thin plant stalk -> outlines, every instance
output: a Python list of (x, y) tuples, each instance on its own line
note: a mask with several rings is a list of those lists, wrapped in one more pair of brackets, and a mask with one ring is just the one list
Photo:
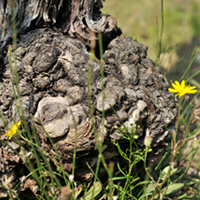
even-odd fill
[(163, 6), (163, 0), (161, 0), (161, 29), (160, 34), (158, 40), (158, 51), (157, 60), (159, 60), (162, 49), (162, 39), (164, 28), (164, 21)]
[[(180, 81), (184, 79), (185, 75), (186, 76), (190, 69), (192, 64), (193, 64), (194, 61), (200, 50), (200, 48), (198, 48), (196, 52), (188, 66), (186, 70), (180, 80)], [(184, 82), (187, 83), (191, 78), (195, 77), (193, 76), (189, 78)]]
[[(75, 129), (75, 141), (74, 148), (73, 159), (73, 163), (72, 174), (74, 178), (75, 172), (75, 168), (76, 154), (77, 140), (77, 126), (75, 118), (71, 109), (70, 110), (72, 116)], [(75, 185), (71, 184), (72, 188), (73, 197), (75, 197), (74, 186)]]

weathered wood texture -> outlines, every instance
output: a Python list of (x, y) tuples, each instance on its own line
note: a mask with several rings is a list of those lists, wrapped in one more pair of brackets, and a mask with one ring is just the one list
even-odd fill
[(27, 31), (29, 29), (34, 29), (37, 27), (48, 26), (57, 28), (64, 33), (68, 34), (72, 37), (77, 37), (88, 44), (91, 39), (94, 39), (93, 33), (98, 33), (100, 30), (103, 35), (105, 40), (109, 40), (121, 34), (121, 30), (117, 26), (116, 22), (113, 18), (108, 15), (101, 15), (100, 9), (103, 7), (102, 0), (28, 0), (24, 1), (18, 0), (1, 0), (0, 3), (0, 40), (4, 40), (8, 38), (12, 35), (12, 18), (11, 5), (13, 1), (14, 1), (14, 8), (13, 15), (15, 18), (17, 30), (18, 33), (22, 33)]
[[(137, 42), (129, 37), (116, 37), (121, 32), (112, 18), (108, 16), (101, 16), (98, 9), (102, 6), (101, 1), (95, 2), (91, 0), (85, 1), (30, 1), (17, 1), (16, 13), (19, 13), (17, 26), (19, 31), (18, 37), (17, 54), (17, 69), (19, 76), (19, 86), (24, 114), (28, 121), (35, 124), (42, 148), (57, 160), (56, 154), (49, 143), (43, 127), (52, 139), (62, 159), (66, 171), (70, 173), (75, 141), (75, 127), (71, 110), (73, 113), (77, 127), (77, 146), (76, 177), (91, 181), (93, 175), (85, 165), (85, 159), (94, 169), (98, 156), (89, 110), (88, 99), (87, 74), (88, 68), (92, 67), (91, 89), (97, 133), (100, 139), (102, 124), (102, 99), (100, 67), (99, 62), (89, 60), (90, 53), (86, 47), (90, 44), (92, 32), (98, 32), (100, 26), (103, 37), (105, 36), (104, 44), (105, 48), (103, 57), (105, 96), (106, 96), (104, 104), (105, 112), (105, 126), (103, 151), (106, 161), (120, 162), (125, 167), (127, 163), (123, 163), (113, 144), (114, 139), (120, 141), (125, 148), (127, 144), (116, 133), (115, 125), (122, 126), (118, 117), (123, 121), (126, 127), (136, 126), (140, 125), (138, 132), (139, 137), (136, 141), (139, 148), (144, 149), (144, 138), (148, 129), (152, 139), (152, 150), (148, 159), (154, 161), (170, 141), (170, 134), (168, 130), (173, 131), (175, 117), (171, 110), (177, 115), (173, 95), (168, 92), (169, 83), (161, 72), (147, 56), (147, 46)], [(12, 120), (19, 120), (12, 90), (7, 53), (7, 49), (11, 42), (7, 39), (11, 34), (11, 24), (3, 23), (0, 33), (1, 41), (0, 99), (0, 105), (2, 112), (10, 124)], [(10, 180), (9, 184), (12, 189), (26, 171), (21, 159), (1, 142), (0, 153), (0, 178)], [(0, 21), (10, 20), (9, 1), (2, 0), (1, 5)], [(2, 133), (5, 133), (4, 123), (0, 121), (1, 139), (6, 140)], [(13, 142), (8, 142), (12, 147), (21, 153), (20, 147)], [(18, 187), (18, 191), (28, 188), (26, 181)], [(1, 189), (1, 197), (7, 194), (5, 190)], [(25, 10), (24, 15), (20, 18), (21, 8)], [(100, 175), (104, 174), (103, 166), (100, 170)], [(117, 115), (113, 112), (112, 107), (116, 110)], [(44, 24), (50, 27), (42, 28)], [(16, 172), (20, 165), (20, 172)], [(57, 19), (62, 19), (62, 23)], [(166, 103), (170, 104), (170, 109)], [(14, 67), (14, 58), (12, 60)]]

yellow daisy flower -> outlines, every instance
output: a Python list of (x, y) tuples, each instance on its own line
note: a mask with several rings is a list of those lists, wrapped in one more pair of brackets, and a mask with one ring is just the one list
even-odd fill
[(174, 96), (178, 96), (179, 95), (181, 97), (185, 95), (186, 94), (194, 94), (199, 91), (195, 90), (196, 86), (189, 86), (191, 85), (186, 86), (185, 84), (185, 80), (182, 80), (181, 84), (177, 81), (174, 82), (176, 83), (172, 83), (173, 88), (169, 88), (168, 91), (174, 93), (178, 93)]
[(17, 122), (19, 123), (13, 123), (12, 127), (8, 129), (7, 133), (3, 135), (5, 136), (9, 136), (9, 141), (13, 135), (17, 133), (18, 129), (21, 124), (21, 121)]

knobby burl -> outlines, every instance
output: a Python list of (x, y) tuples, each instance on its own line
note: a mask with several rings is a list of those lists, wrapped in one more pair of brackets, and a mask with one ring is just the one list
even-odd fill
[[(101, 92), (101, 81), (100, 64), (89, 59), (90, 55), (83, 43), (76, 39), (72, 39), (62, 34), (50, 29), (38, 29), (22, 36), (17, 48), (17, 66), (19, 77), (19, 86), (24, 114), (29, 121), (36, 123), (38, 133), (41, 138), (41, 145), (45, 147), (48, 151), (52, 151), (51, 147), (47, 143), (47, 139), (43, 129), (43, 126), (53, 140), (60, 154), (67, 162), (72, 159), (75, 140), (75, 127), (72, 114), (74, 115), (77, 128), (77, 158), (91, 154), (93, 154), (96, 148), (88, 104), (88, 89), (87, 84), (88, 72), (88, 68), (92, 66), (91, 89), (95, 120), (98, 135), (101, 136), (102, 100), (102, 96), (104, 92), (106, 97), (104, 103), (105, 116), (104, 151), (111, 146), (113, 139), (122, 140), (114, 133), (116, 132), (115, 125), (120, 126), (120, 119), (123, 121), (125, 126), (130, 127), (133, 125), (141, 127), (137, 133), (140, 137), (137, 139), (137, 143), (140, 148), (144, 148), (143, 141), (147, 129), (151, 132), (153, 152), (151, 159), (156, 159), (155, 155), (159, 153), (168, 143), (170, 138), (170, 134), (168, 130), (173, 130), (175, 117), (168, 106), (165, 101), (169, 103), (172, 109), (176, 112), (173, 101), (173, 96), (167, 90), (169, 86), (167, 80), (161, 73), (159, 68), (155, 68), (154, 63), (150, 59), (146, 57), (147, 51), (146, 46), (133, 40), (129, 37), (120, 37), (112, 40), (105, 51), (103, 56), (104, 62), (104, 91)], [(7, 59), (5, 57), (5, 70), (1, 84), (1, 107), (7, 119), (12, 120), (19, 121), (19, 117), (17, 111), (12, 90), (12, 85), (10, 81), (10, 72)], [(151, 73), (152, 68), (156, 69)], [(158, 83), (157, 88), (154, 82)], [(164, 100), (160, 93), (164, 96)]]

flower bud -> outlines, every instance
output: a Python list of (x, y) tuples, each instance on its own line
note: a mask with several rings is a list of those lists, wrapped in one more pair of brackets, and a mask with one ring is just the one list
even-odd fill
[(72, 183), (74, 181), (74, 177), (71, 173), (71, 175), (68, 176), (70, 177), (68, 177), (70, 182)]
[(138, 139), (139, 136), (138, 135), (134, 135), (134, 139)]
[(185, 95), (185, 101), (188, 101), (189, 100), (189, 96), (187, 95)]
[(113, 196), (112, 198), (113, 200), (117, 200), (117, 196)]
[(193, 144), (193, 148), (196, 149), (197, 149), (199, 145), (198, 141), (196, 137), (194, 137)]
[(145, 136), (144, 144), (146, 147), (150, 147), (151, 145), (151, 137), (149, 136)]
[(151, 145), (151, 136), (149, 135), (149, 131), (147, 128), (146, 135), (144, 140), (144, 144), (146, 147), (150, 147)]

